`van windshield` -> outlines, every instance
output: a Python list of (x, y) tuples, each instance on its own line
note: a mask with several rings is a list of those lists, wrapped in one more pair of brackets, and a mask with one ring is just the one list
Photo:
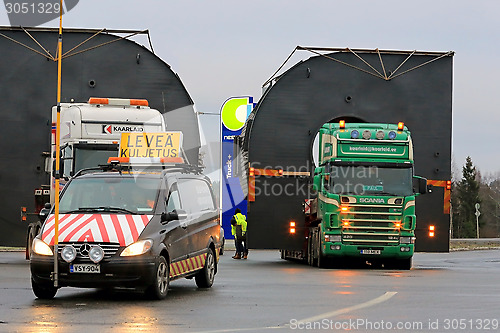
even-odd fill
[(157, 178), (135, 177), (102, 177), (88, 178), (84, 177), (74, 179), (67, 184), (60, 200), (60, 213), (96, 212), (100, 212), (112, 214), (149, 214), (153, 213), (157, 199), (161, 181)]

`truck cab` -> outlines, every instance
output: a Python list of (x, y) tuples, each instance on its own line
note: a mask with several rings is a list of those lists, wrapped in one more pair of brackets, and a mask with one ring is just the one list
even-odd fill
[(376, 263), (381, 263), (385, 266), (410, 270), (414, 251), (416, 218), (415, 211), (415, 197), (427, 191), (426, 179), (414, 175), (413, 145), (410, 131), (402, 124), (386, 124), (346, 123), (342, 121), (338, 124), (326, 124), (320, 129), (319, 165), (314, 174), (314, 187), (318, 194), (314, 207), (307, 218), (311, 226), (309, 238), (310, 262), (323, 266), (330, 262), (338, 262), (349, 258)]
[[(91, 97), (87, 103), (62, 103), (60, 114), (60, 128), (61, 171), (63, 179), (67, 179), (74, 175), (77, 171), (107, 163), (108, 158), (117, 156), (121, 134), (131, 132), (165, 132), (166, 125), (162, 115), (159, 111), (149, 108), (147, 100), (134, 99), (98, 98)], [(55, 127), (57, 112), (57, 106), (53, 106), (52, 113), (53, 132), (52, 137), (52, 160), (55, 152)], [(51, 188), (51, 203), (54, 198), (53, 188)]]

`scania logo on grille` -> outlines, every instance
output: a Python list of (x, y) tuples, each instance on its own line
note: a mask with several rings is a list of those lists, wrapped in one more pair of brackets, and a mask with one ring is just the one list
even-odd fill
[(81, 255), (86, 256), (88, 256), (89, 252), (91, 248), (91, 247), (88, 243), (84, 243), (84, 244), (80, 246), (79, 250)]
[(385, 200), (382, 198), (359, 198), (359, 202), (362, 203), (372, 203), (381, 204), (385, 204)]

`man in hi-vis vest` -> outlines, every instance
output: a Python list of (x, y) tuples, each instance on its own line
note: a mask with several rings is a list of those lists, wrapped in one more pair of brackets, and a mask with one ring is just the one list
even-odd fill
[(231, 220), (231, 233), (235, 238), (236, 254), (231, 258), (236, 259), (247, 259), (248, 251), (246, 237), (247, 224), (245, 215), (241, 214), (241, 210), (239, 208), (235, 208), (235, 213)]

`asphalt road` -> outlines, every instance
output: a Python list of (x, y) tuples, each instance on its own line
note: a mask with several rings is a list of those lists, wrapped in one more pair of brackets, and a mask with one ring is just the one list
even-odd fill
[(483, 251), (457, 252), (446, 254), (416, 254), (412, 271), (393, 271), (381, 269), (319, 269), (280, 259), (278, 251), (252, 251), (248, 260), (232, 260), (229, 252), (222, 257), (214, 286), (207, 290), (197, 289), (193, 280), (173, 281), (167, 299), (163, 301), (148, 301), (138, 294), (120, 292), (108, 293), (92, 289), (62, 288), (53, 301), (36, 300), (30, 288), (29, 264), (23, 258), (23, 253), (0, 252), (0, 332), (260, 332), (303, 331), (404, 332), (500, 332), (500, 250)]

